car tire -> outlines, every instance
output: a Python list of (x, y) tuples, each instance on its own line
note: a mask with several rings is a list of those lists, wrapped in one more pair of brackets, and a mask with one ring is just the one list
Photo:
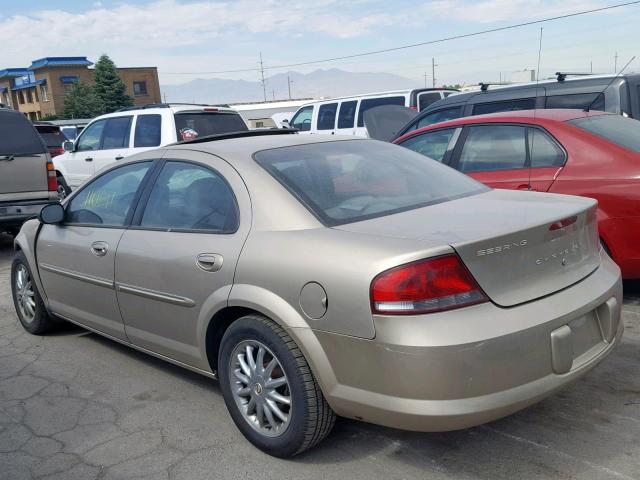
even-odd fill
[[(266, 317), (256, 314), (240, 318), (229, 326), (222, 339), (218, 360), (218, 371), (224, 400), (234, 422), (245, 437), (256, 447), (268, 454), (279, 457), (288, 457), (296, 455), (316, 445), (326, 437), (335, 423), (335, 414), (327, 402), (301, 350), (284, 329)], [(276, 403), (274, 399), (289, 399), (289, 407), (286, 403), (276, 404), (277, 410), (284, 410), (286, 422), (269, 406)], [(249, 376), (239, 363), (242, 356), (249, 371), (253, 365), (256, 373)], [(283, 378), (285, 383), (273, 391), (269, 386), (281, 383)], [(266, 375), (274, 360), (278, 364)], [(259, 362), (261, 349), (263, 350), (262, 367)], [(251, 347), (252, 365), (247, 347)], [(240, 380), (239, 373), (248, 381)], [(260, 408), (264, 409), (262, 415), (257, 412)]]
[(57, 190), (58, 196), (58, 200), (61, 201), (72, 192), (66, 181), (62, 175), (58, 173), (56, 177), (57, 179), (58, 186)]
[(11, 270), (11, 278), (12, 296), (16, 312), (19, 320), (25, 330), (34, 335), (41, 335), (51, 330), (56, 323), (49, 315), (40, 294), (33, 280), (33, 276), (27, 260), (23, 252), (18, 251), (13, 259)]

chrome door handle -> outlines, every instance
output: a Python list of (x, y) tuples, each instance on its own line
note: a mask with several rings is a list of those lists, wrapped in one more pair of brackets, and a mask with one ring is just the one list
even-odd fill
[(101, 257), (106, 255), (108, 251), (109, 246), (107, 242), (101, 241), (96, 241), (91, 244), (91, 252), (95, 255)]
[(218, 254), (203, 253), (197, 256), (196, 265), (201, 269), (205, 271), (212, 272), (219, 271), (222, 267), (223, 263), (223, 259), (222, 255)]
[(92, 162), (93, 160), (93, 158), (92, 157), (89, 157), (85, 158), (85, 161), (88, 162)]

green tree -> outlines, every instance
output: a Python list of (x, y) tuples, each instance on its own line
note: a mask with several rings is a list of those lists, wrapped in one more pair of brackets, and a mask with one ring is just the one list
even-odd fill
[(42, 120), (45, 121), (50, 121), (57, 120), (59, 119), (58, 115), (54, 114), (47, 114), (43, 116)]
[(105, 113), (111, 113), (121, 108), (133, 105), (133, 99), (126, 94), (126, 87), (124, 83), (118, 75), (115, 64), (108, 56), (103, 54), (95, 64), (94, 73), (94, 88), (95, 92), (102, 102)]
[(64, 99), (64, 105), (62, 117), (67, 119), (76, 118), (91, 118), (103, 113), (103, 104), (92, 87), (83, 82), (79, 82), (66, 92)]
[(462, 86), (461, 84), (457, 84), (453, 85), (453, 84), (451, 85), (443, 85), (442, 88), (447, 89), (454, 89), (459, 90), (463, 87)]

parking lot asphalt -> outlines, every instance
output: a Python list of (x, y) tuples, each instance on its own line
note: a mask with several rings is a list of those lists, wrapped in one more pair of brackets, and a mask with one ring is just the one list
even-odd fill
[(320, 446), (291, 460), (276, 459), (263, 454), (246, 442), (228, 416), (217, 382), (143, 354), (70, 324), (52, 335), (40, 337), (25, 333), (18, 322), (11, 299), (9, 278), (12, 250), (10, 237), (0, 236), (0, 479), (16, 480), (34, 478), (70, 480), (111, 479), (324, 479), (573, 479), (640, 479), (640, 286), (632, 283), (625, 284), (624, 322), (627, 329), (622, 343), (599, 367), (555, 396), (510, 417), (479, 427), (457, 432), (426, 434), (400, 431), (338, 418), (334, 431)]

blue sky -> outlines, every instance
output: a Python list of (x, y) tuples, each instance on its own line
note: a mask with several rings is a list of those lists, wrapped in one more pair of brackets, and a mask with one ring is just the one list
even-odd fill
[[(192, 0), (128, 0), (124, 1), (22, 0), (3, 5), (0, 22), (3, 67), (26, 66), (33, 59), (44, 56), (85, 55), (94, 60), (102, 53), (108, 53), (119, 66), (158, 66), (162, 83), (180, 83), (196, 78), (222, 77), (257, 80), (257, 72), (211, 75), (204, 72), (255, 67), (262, 51), (266, 67), (387, 48), (507, 25), (614, 4), (619, 2), (594, 0), (437, 0), (431, 1), (337, 0), (291, 1), (257, 0), (214, 1)], [(417, 86), (424, 84), (424, 72), (431, 83), (431, 57), (435, 57), (437, 83), (492, 81), (510, 77), (512, 71), (536, 67), (539, 25), (520, 29), (356, 59), (294, 68), (298, 71), (337, 67), (345, 70), (395, 73), (415, 80)], [(594, 72), (612, 72), (617, 51), (619, 68), (634, 54), (640, 54), (637, 27), (640, 23), (640, 4), (610, 11), (544, 24), (541, 66), (542, 77), (559, 70), (589, 70), (592, 63)], [(640, 59), (629, 68), (640, 72)], [(266, 75), (283, 71), (268, 70)]]

